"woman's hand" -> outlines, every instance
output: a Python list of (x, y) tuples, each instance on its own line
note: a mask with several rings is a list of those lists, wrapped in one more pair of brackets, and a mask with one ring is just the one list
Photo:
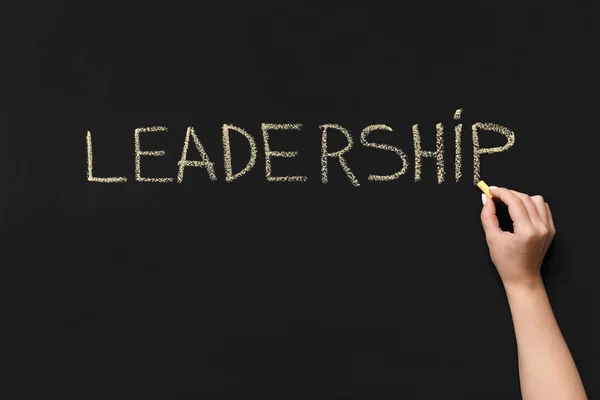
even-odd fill
[(514, 233), (501, 230), (497, 216), (495, 203), (482, 194), (483, 208), (481, 214), (481, 219), (490, 253), (491, 258), (498, 271), (505, 288), (534, 286), (541, 282), (540, 267), (545, 254), (551, 243), (556, 232), (550, 208), (541, 195), (532, 196), (504, 188), (499, 188), (492, 186), (490, 190), (492, 196), (504, 202), (508, 207), (509, 213), (514, 225)]

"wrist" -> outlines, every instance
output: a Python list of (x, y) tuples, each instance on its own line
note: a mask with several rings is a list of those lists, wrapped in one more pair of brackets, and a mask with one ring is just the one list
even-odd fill
[(537, 295), (546, 293), (545, 287), (543, 282), (541, 276), (537, 276), (530, 280), (523, 281), (507, 282), (503, 282), (504, 288), (507, 295), (509, 299), (517, 297), (529, 297)]

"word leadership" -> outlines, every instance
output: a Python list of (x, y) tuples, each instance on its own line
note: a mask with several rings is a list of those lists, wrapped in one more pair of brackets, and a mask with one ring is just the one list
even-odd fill
[[(240, 127), (225, 123), (222, 127), (222, 136), (225, 177), (225, 182), (233, 182), (241, 177), (254, 167), (258, 154), (256, 142), (252, 135)], [(344, 157), (353, 148), (353, 139), (348, 130), (338, 124), (326, 124), (318, 126), (321, 130), (321, 183), (328, 183), (329, 162), (337, 162), (351, 183), (355, 186), (361, 185)], [(473, 166), (473, 183), (480, 181), (480, 155), (503, 152), (512, 147), (515, 141), (515, 134), (507, 128), (493, 123), (475, 122), (472, 126)], [(211, 180), (217, 180), (214, 165), (194, 129), (191, 125), (187, 130), (178, 166), (177, 183), (183, 183), (185, 169), (189, 167), (205, 168)], [(424, 150), (421, 146), (421, 137), (418, 125), (413, 125), (412, 130), (414, 149), (414, 182), (421, 180), (422, 158), (432, 158), (436, 160), (437, 180), (438, 184), (444, 182), (445, 176), (444, 156), (443, 125), (439, 122), (436, 126), (436, 141), (435, 150)], [(269, 142), (269, 135), (271, 131), (302, 130), (302, 124), (276, 124), (262, 123), (261, 127), (263, 140), (265, 161), (265, 177), (268, 182), (307, 182), (307, 176), (274, 176), (270, 159), (275, 157), (292, 158), (297, 156), (297, 151), (276, 151), (271, 149)], [(406, 173), (409, 163), (407, 155), (399, 148), (388, 144), (376, 143), (368, 140), (370, 133), (377, 130), (393, 131), (388, 125), (377, 124), (365, 127), (360, 134), (360, 145), (395, 153), (402, 160), (402, 168), (391, 175), (368, 175), (368, 181), (393, 181)], [(146, 177), (141, 175), (141, 157), (146, 156), (165, 156), (165, 151), (141, 151), (140, 138), (141, 133), (168, 131), (166, 126), (152, 126), (134, 129), (135, 180), (139, 182), (169, 183), (175, 180), (170, 177)], [(233, 172), (230, 140), (230, 132), (237, 132), (249, 142), (250, 158), (245, 167), (237, 172)], [(126, 177), (94, 177), (93, 169), (92, 134), (88, 131), (86, 136), (87, 144), (87, 178), (89, 182), (112, 183), (128, 182)], [(454, 152), (455, 178), (457, 182), (462, 178), (462, 154), (461, 150), (462, 124), (457, 124), (454, 129), (455, 154)], [(504, 136), (507, 142), (502, 146), (487, 148), (479, 147), (479, 130), (496, 132)], [(338, 131), (345, 136), (347, 143), (343, 149), (332, 151), (328, 148), (327, 138), (332, 130)], [(187, 155), (191, 138), (202, 160), (188, 160)], [(455, 121), (460, 119), (462, 109), (458, 109), (454, 116)]]

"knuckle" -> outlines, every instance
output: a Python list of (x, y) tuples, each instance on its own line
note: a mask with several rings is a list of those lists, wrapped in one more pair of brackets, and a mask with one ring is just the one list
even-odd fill
[(530, 243), (536, 241), (538, 238), (538, 236), (535, 230), (529, 230), (523, 233), (523, 239), (526, 243)]
[(525, 203), (524, 202), (520, 197), (516, 196), (515, 195), (514, 204), (517, 205), (519, 207), (525, 207)]
[(545, 203), (543, 196), (539, 195), (535, 195), (530, 198), (534, 201), (543, 204)]

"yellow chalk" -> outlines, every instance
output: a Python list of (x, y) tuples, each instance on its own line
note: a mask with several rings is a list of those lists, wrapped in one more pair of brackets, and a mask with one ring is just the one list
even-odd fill
[(482, 180), (478, 182), (477, 185), (490, 199), (492, 199), (492, 195), (490, 192), (488, 185)]

